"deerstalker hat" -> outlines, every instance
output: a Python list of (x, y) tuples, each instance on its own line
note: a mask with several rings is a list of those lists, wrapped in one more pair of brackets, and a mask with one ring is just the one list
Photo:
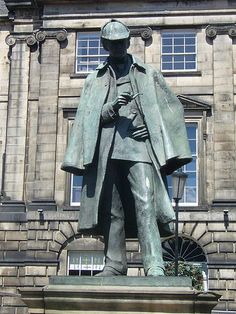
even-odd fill
[(101, 29), (101, 37), (102, 39), (111, 40), (117, 40), (128, 39), (130, 36), (130, 32), (127, 26), (120, 21), (118, 20), (112, 19), (104, 25)]

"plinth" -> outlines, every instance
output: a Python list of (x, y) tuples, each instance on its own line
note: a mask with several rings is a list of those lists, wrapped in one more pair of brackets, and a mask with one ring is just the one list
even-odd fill
[(146, 314), (150, 313), (155, 314), (179, 313), (183, 314), (192, 313), (210, 313), (217, 303), (217, 301), (220, 296), (209, 292), (198, 292), (191, 287), (191, 282), (190, 278), (182, 277), (130, 277), (123, 276), (107, 277), (102, 278), (98, 277), (72, 277), (56, 276), (49, 279), (51, 283), (43, 288), (21, 288), (20, 291), (23, 300), (29, 308), (29, 314), (130, 314)]

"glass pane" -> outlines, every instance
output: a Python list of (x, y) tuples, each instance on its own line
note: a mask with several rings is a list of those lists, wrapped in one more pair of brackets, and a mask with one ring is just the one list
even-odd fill
[(196, 154), (196, 140), (189, 140), (190, 149), (192, 154)]
[(186, 46), (185, 48), (185, 52), (188, 53), (194, 53), (195, 51), (195, 46)]
[(190, 173), (189, 171), (188, 176), (188, 177), (186, 181), (186, 187), (195, 187), (196, 185), (196, 173), (194, 172)]
[(196, 159), (193, 159), (192, 162), (186, 165), (186, 169), (187, 173), (189, 171), (196, 171)]
[(165, 70), (172, 70), (173, 69), (172, 64), (173, 63), (162, 63), (162, 69)]
[(162, 52), (165, 53), (172, 53), (172, 46), (163, 46), (162, 48)]
[(175, 71), (176, 70), (180, 70), (184, 69), (184, 63), (182, 62), (178, 62), (180, 63), (175, 63), (174, 66)]
[(175, 38), (174, 41), (174, 45), (184, 45), (184, 38)]
[(162, 45), (172, 45), (172, 39), (168, 38), (168, 39), (163, 38), (162, 41)]
[(184, 55), (177, 55), (175, 56), (174, 57), (174, 62), (184, 62)]
[(196, 133), (197, 127), (197, 123), (193, 123), (189, 124), (186, 124), (187, 133), (188, 139), (196, 139)]
[(196, 188), (186, 188), (186, 202), (189, 203), (195, 203), (197, 199), (196, 196)]
[(174, 49), (174, 53), (184, 53), (184, 46), (175, 46)]
[(185, 38), (185, 44), (188, 45), (195, 45), (195, 37), (193, 38)]
[(192, 55), (185, 55), (185, 61), (194, 61), (195, 62), (196, 57), (193, 53)]
[(89, 41), (89, 47), (98, 47), (98, 45), (99, 41), (97, 40), (95, 41)]
[(195, 62), (188, 62), (185, 64), (185, 68), (189, 70), (190, 69), (195, 69), (196, 67)]
[(172, 62), (172, 56), (170, 55), (163, 55), (162, 57), (162, 61), (165, 62)]
[(90, 48), (89, 50), (89, 54), (92, 55), (98, 55), (98, 48)]

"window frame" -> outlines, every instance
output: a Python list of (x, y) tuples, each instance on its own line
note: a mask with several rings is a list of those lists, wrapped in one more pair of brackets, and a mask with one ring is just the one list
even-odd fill
[[(197, 30), (193, 29), (180, 29), (174, 30), (168, 29), (170, 30), (163, 30), (161, 33), (161, 43), (160, 52), (161, 50), (160, 59), (161, 70), (163, 73), (172, 72), (170, 73), (183, 72), (181, 73), (190, 72), (197, 72), (198, 66), (198, 38), (197, 34), (198, 34)], [(163, 34), (179, 34), (181, 33), (185, 34), (187, 33), (191, 33), (195, 35), (195, 52), (193, 53), (185, 53), (187, 52), (179, 53), (174, 53), (176, 52), (168, 53), (163, 53)], [(172, 58), (177, 55), (181, 55), (185, 56), (188, 55), (192, 55), (194, 54), (195, 56), (195, 68), (193, 69), (163, 69), (163, 63), (162, 59), (163, 55), (171, 55)], [(173, 61), (171, 61), (171, 64), (173, 65), (176, 63)], [(186, 61), (183, 61), (184, 66), (185, 68)], [(172, 46), (175, 47), (174, 43)], [(173, 36), (172, 39), (173, 41)], [(185, 44), (184, 47), (185, 49)]]
[[(82, 57), (82, 55), (79, 55), (78, 53), (79, 47), (78, 48), (79, 39), (79, 35), (82, 34), (88, 34), (86, 35), (93, 34), (98, 34), (98, 41), (100, 44), (100, 46), (99, 47), (97, 46), (93, 48), (99, 48), (98, 50), (99, 53), (96, 55), (92, 55), (88, 54), (83, 57), (89, 58), (93, 58), (92, 57), (96, 58), (97, 56), (98, 60), (96, 61), (94, 61), (94, 65), (96, 65), (96, 67), (106, 59), (108, 55), (108, 53), (106, 54), (99, 54), (102, 49), (104, 50), (104, 48), (102, 46), (101, 41), (98, 30), (91, 30), (89, 31), (77, 31), (76, 34), (76, 41), (75, 50), (76, 48), (75, 55), (75, 74), (88, 74), (95, 70), (95, 68), (91, 69), (89, 69), (89, 62), (87, 59), (85, 66), (86, 64), (87, 69), (86, 71), (82, 71), (78, 70), (79, 64), (79, 57)], [(102, 57), (104, 57), (104, 60), (102, 60)]]
[[(200, 172), (199, 165), (199, 138), (200, 126), (200, 122), (201, 122), (199, 118), (185, 118), (185, 124), (197, 124), (196, 137), (196, 202), (182, 202), (182, 199), (180, 200), (179, 205), (181, 207), (195, 207), (199, 206), (199, 175), (200, 177), (199, 170)], [(173, 205), (175, 204), (173, 199), (171, 200)], [(184, 193), (185, 193), (186, 186), (185, 184)], [(171, 178), (171, 175), (170, 176)]]

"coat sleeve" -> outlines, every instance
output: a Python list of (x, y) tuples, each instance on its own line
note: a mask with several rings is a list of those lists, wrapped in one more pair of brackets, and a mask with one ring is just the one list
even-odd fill
[(191, 152), (189, 146), (186, 129), (184, 117), (184, 111), (182, 105), (176, 96), (171, 90), (166, 83), (161, 73), (155, 71), (154, 78), (156, 85), (157, 93), (161, 96), (160, 107), (161, 126), (161, 130), (166, 158), (166, 164), (163, 170), (166, 174), (170, 174), (182, 166), (192, 161), (192, 157)]
[(83, 148), (84, 142), (83, 140), (84, 118), (86, 112), (87, 96), (91, 88), (91, 75), (89, 75), (85, 81), (83, 89), (81, 94), (79, 106), (78, 106), (75, 119), (70, 133), (68, 139), (68, 143), (65, 154), (63, 162), (61, 166), (61, 170), (78, 175), (83, 175), (84, 169), (85, 169), (84, 164), (83, 156), (84, 146)]

